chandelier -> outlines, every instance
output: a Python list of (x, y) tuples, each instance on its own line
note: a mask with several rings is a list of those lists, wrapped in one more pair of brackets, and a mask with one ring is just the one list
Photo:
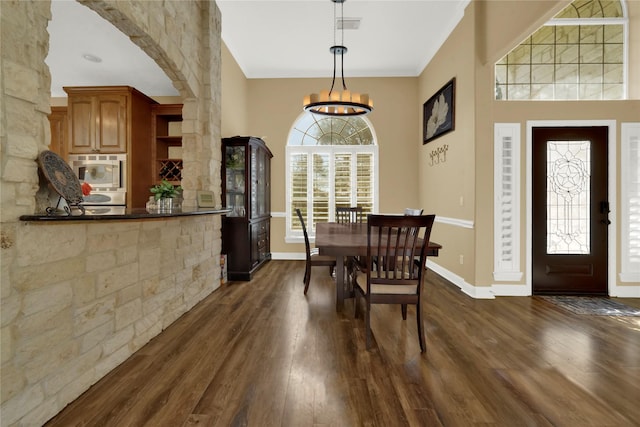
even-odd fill
[[(314, 93), (305, 96), (303, 100), (304, 110), (316, 114), (331, 116), (350, 116), (365, 115), (369, 113), (373, 110), (373, 103), (368, 94), (353, 93), (347, 89), (344, 77), (344, 55), (347, 51), (347, 47), (344, 46), (344, 25), (341, 26), (341, 44), (337, 46), (335, 40), (337, 31), (336, 4), (340, 2), (341, 8), (340, 15), (340, 21), (343, 25), (343, 5), (346, 0), (331, 0), (334, 4), (334, 46), (329, 47), (330, 52), (333, 56), (333, 77), (330, 90), (323, 90), (319, 93)], [(342, 91), (334, 89), (336, 78), (337, 61), (338, 55), (340, 58), (340, 75), (342, 83)]]

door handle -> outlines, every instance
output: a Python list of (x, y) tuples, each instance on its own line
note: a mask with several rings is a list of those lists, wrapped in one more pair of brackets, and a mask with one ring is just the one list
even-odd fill
[(600, 204), (600, 213), (604, 214), (608, 214), (610, 211), (609, 206), (609, 202), (607, 201), (601, 201)]
[(611, 224), (611, 221), (607, 219), (604, 219), (600, 221), (602, 224), (609, 225)]

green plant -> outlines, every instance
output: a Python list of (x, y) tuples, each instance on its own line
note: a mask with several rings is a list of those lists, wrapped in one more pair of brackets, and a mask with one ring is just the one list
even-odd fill
[(174, 198), (179, 196), (182, 190), (182, 186), (175, 186), (165, 179), (163, 179), (160, 184), (154, 186), (149, 190), (153, 194), (156, 201), (161, 199), (170, 198)]

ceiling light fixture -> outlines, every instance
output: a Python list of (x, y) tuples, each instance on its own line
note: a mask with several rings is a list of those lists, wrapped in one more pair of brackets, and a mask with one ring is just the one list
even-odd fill
[(102, 59), (99, 57), (95, 55), (89, 53), (85, 53), (81, 55), (83, 59), (84, 59), (91, 62), (98, 63), (102, 62)]
[[(331, 0), (334, 4), (334, 46), (329, 47), (334, 59), (333, 69), (333, 78), (330, 90), (322, 90), (319, 94), (315, 93), (305, 96), (303, 102), (304, 106), (304, 110), (316, 114), (331, 116), (350, 116), (365, 115), (369, 113), (373, 110), (373, 103), (368, 94), (351, 93), (347, 88), (344, 77), (344, 55), (348, 51), (344, 44), (344, 27), (341, 28), (341, 45), (336, 44), (337, 23), (336, 14), (337, 3), (340, 3), (341, 8), (340, 15), (341, 13), (340, 21), (344, 21), (343, 14), (343, 5), (346, 0)], [(338, 90), (334, 91), (336, 77), (337, 57), (340, 56), (340, 69), (343, 91)]]

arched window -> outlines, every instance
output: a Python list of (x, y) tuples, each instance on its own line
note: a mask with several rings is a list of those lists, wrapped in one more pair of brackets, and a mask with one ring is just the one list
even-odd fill
[(334, 220), (335, 206), (361, 206), (367, 214), (377, 211), (378, 185), (377, 178), (378, 150), (373, 129), (367, 119), (363, 116), (343, 117), (324, 116), (305, 113), (299, 117), (289, 134), (286, 151), (287, 219), (286, 238), (296, 241), (303, 237), (301, 225), (295, 213), (296, 208), (301, 209), (310, 238), (315, 235), (315, 223)]
[(495, 64), (495, 100), (615, 100), (626, 99), (626, 48), (628, 36), (624, 3), (619, 0), (575, 0), (551, 20)]

